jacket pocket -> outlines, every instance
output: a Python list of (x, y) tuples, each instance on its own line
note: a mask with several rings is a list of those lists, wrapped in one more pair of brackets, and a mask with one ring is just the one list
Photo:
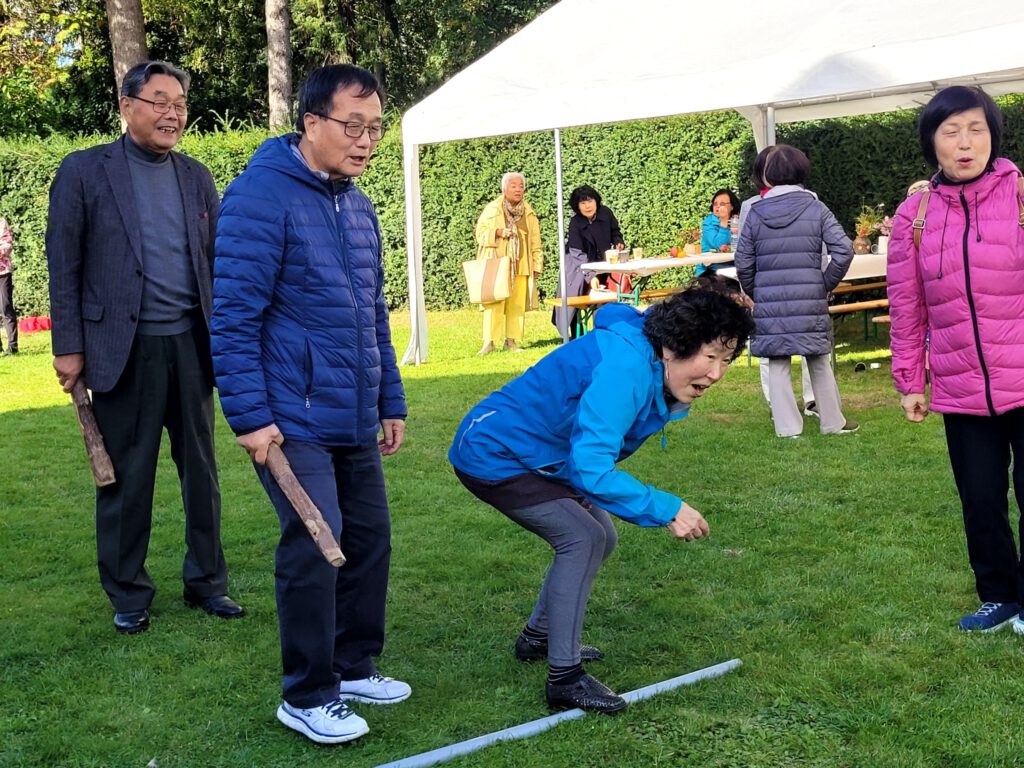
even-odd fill
[(83, 302), (81, 306), (81, 315), (82, 319), (94, 322), (98, 322), (102, 319), (104, 312), (104, 305), (98, 304)]

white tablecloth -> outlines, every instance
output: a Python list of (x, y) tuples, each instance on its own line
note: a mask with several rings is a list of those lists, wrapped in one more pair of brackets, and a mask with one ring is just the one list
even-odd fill
[(656, 258), (634, 259), (613, 264), (607, 261), (586, 263), (580, 267), (583, 271), (596, 273), (625, 273), (642, 277), (652, 275), (667, 269), (704, 264), (722, 263), (732, 261), (734, 253), (704, 253), (698, 255), (679, 258)]
[[(861, 254), (854, 254), (849, 270), (843, 280), (855, 280), (873, 278), (886, 278), (886, 262), (887, 254), (883, 252), (878, 254), (873, 253)], [(735, 267), (729, 267), (718, 270), (717, 275), (737, 280)]]

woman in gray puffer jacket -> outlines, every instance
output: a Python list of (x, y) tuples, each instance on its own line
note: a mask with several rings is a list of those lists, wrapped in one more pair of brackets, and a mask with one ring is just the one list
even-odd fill
[[(820, 417), (820, 427), (822, 434), (854, 432), (860, 425), (844, 417), (830, 358), (832, 346), (832, 327), (826, 298), (845, 276), (853, 257), (851, 243), (831, 211), (804, 187), (811, 165), (804, 153), (792, 146), (781, 144), (772, 147), (765, 163), (764, 180), (769, 191), (751, 206), (737, 247), (735, 260), (738, 277), (746, 293), (754, 300), (755, 336), (751, 343), (752, 355), (769, 358), (769, 382), (772, 416), (779, 437), (797, 437), (804, 427), (790, 380), (791, 355), (805, 355)], [(822, 262), (823, 246), (832, 257), (824, 268)]]

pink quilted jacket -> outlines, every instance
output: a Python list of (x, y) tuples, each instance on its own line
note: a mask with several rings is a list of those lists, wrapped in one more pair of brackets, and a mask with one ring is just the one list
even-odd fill
[(994, 416), (1024, 405), (1024, 230), (1019, 225), (1017, 166), (1002, 157), (995, 162), (993, 171), (966, 185), (946, 185), (933, 178), (920, 251), (914, 247), (912, 223), (917, 214), (921, 192), (905, 201), (898, 210), (889, 246), (887, 274), (891, 321), (892, 372), (896, 388), (901, 394), (925, 392), (925, 338), (930, 336), (931, 409), (937, 412)]

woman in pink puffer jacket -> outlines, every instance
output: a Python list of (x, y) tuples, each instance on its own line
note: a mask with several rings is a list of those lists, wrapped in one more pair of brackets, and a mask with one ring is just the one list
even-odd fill
[[(949, 455), (963, 510), (969, 556), (982, 606), (959, 621), (964, 631), (993, 631), (1013, 622), (1014, 630), (1024, 635), (1024, 565), (1008, 518), (1008, 470), (1013, 456), (1013, 482), (1019, 510), (1024, 507), (1024, 214), (1019, 171), (1013, 163), (998, 156), (1002, 132), (1002, 115), (992, 99), (980, 89), (957, 86), (939, 91), (921, 113), (918, 132), (925, 160), (939, 169), (926, 190), (907, 199), (898, 210), (888, 250), (888, 268), (893, 376), (907, 419), (919, 423), (930, 409), (943, 414)], [(926, 344), (931, 377), (931, 404), (926, 395)], [(915, 242), (915, 227), (921, 229), (919, 247)], [(919, 213), (924, 195), (927, 199), (923, 216)]]

